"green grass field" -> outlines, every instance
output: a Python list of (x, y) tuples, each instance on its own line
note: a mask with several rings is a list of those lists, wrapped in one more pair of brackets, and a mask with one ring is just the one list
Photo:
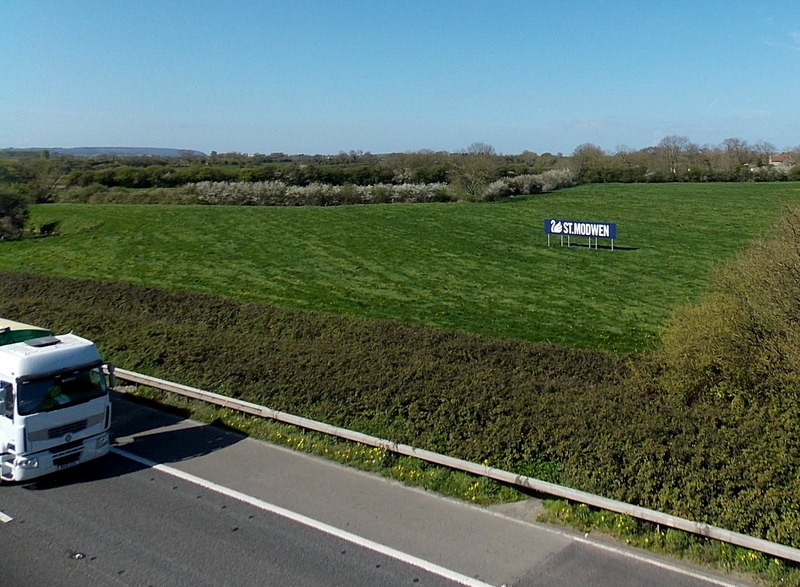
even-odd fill
[[(287, 208), (91, 205), (33, 205), (30, 226), (58, 220), (60, 236), (0, 243), (0, 268), (28, 272), (121, 281), (175, 290), (190, 290), (296, 308), (421, 323), (494, 336), (626, 352), (648, 349), (673, 307), (700, 296), (716, 263), (741, 251), (753, 237), (768, 230), (783, 205), (800, 197), (799, 183), (762, 184), (675, 184), (591, 185), (497, 203), (393, 205)], [(588, 250), (585, 239), (573, 239), (573, 247), (547, 246), (542, 220), (553, 217), (618, 223), (616, 249)]]

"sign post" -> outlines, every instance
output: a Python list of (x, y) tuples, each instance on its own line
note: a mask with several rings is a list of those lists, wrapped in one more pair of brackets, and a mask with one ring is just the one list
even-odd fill
[(612, 223), (599, 222), (577, 221), (558, 219), (544, 219), (544, 230), (548, 238), (548, 248), (550, 245), (550, 235), (560, 235), (561, 243), (563, 247), (565, 235), (567, 239), (567, 246), (570, 246), (570, 236), (584, 236), (589, 238), (589, 249), (592, 245), (592, 239), (594, 239), (595, 249), (597, 249), (599, 238), (606, 238), (611, 240), (611, 250), (614, 250), (614, 241), (616, 237), (616, 224)]

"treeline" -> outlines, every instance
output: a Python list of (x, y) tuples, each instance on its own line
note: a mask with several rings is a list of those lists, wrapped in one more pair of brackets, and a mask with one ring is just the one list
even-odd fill
[[(665, 136), (657, 145), (638, 150), (622, 147), (612, 154), (591, 143), (581, 144), (569, 155), (525, 151), (517, 155), (498, 154), (491, 145), (476, 142), (460, 152), (422, 151), (379, 155), (357, 151), (335, 155), (312, 155), (213, 153), (207, 156), (167, 157), (148, 157), (51, 155), (46, 151), (0, 151), (0, 185), (26, 196), (32, 202), (55, 201), (59, 189), (84, 188), (168, 189), (205, 182), (249, 183), (278, 181), (288, 186), (304, 187), (309, 185), (358, 186), (418, 184), (448, 184), (468, 199), (482, 199), (491, 184), (527, 175), (537, 175), (554, 170), (569, 170), (577, 183), (617, 182), (728, 181), (769, 181), (800, 180), (800, 148), (780, 152), (771, 144), (763, 141), (752, 144), (740, 139), (730, 138), (715, 146), (699, 146), (683, 136)], [(504, 191), (498, 183), (487, 199), (503, 197)]]
[(334, 206), (350, 204), (454, 202), (468, 199), (497, 200), (517, 195), (536, 194), (574, 185), (572, 173), (568, 170), (550, 170), (541, 174), (517, 176), (496, 181), (486, 186), (482, 193), (474, 198), (467, 196), (459, 187), (443, 182), (360, 185), (346, 184), (341, 186), (323, 183), (314, 183), (303, 186), (290, 185), (280, 180), (251, 182), (205, 181), (172, 188), (131, 189), (116, 187), (91, 186), (79, 189), (67, 189), (57, 192), (57, 201), (61, 203), (172, 204), (197, 204), (255, 206)]
[(636, 151), (621, 148), (613, 155), (592, 144), (579, 145), (570, 156), (526, 151), (518, 155), (499, 155), (490, 144), (474, 143), (459, 153), (424, 151), (378, 155), (356, 151), (334, 155), (239, 154), (187, 155), (183, 157), (54, 155), (45, 150), (0, 150), (0, 239), (18, 239), (24, 234), (28, 203), (109, 203), (265, 205), (329, 205), (404, 202), (493, 201), (520, 195), (541, 193), (581, 183), (614, 182), (739, 181), (773, 181), (800, 180), (800, 148), (780, 153), (769, 142), (750, 144), (740, 139), (726, 139), (721, 145), (701, 147), (680, 136), (667, 136), (655, 146)]
[(273, 155), (212, 154), (206, 157), (168, 158), (144, 157), (113, 157), (105, 156), (83, 157), (41, 154), (39, 158), (27, 157), (0, 157), (0, 182), (30, 196), (33, 201), (47, 201), (55, 196), (56, 188), (100, 186), (137, 189), (178, 187), (203, 182), (225, 182), (236, 183), (280, 181), (287, 185), (303, 187), (314, 184), (365, 186), (383, 184), (387, 185), (444, 183), (462, 186), (468, 191), (475, 191), (475, 187), (505, 177), (539, 173), (556, 167), (559, 158), (548, 154), (498, 155), (490, 149), (486, 151), (457, 153), (426, 152), (380, 155), (365, 153), (340, 154), (335, 156)]
[(773, 181), (800, 180), (800, 146), (780, 151), (771, 143), (763, 141), (752, 143), (736, 138), (725, 139), (719, 146), (700, 146), (683, 136), (671, 135), (663, 138), (657, 145), (636, 151), (621, 146), (614, 154), (607, 153), (598, 146), (588, 143), (579, 146), (571, 153), (569, 164), (580, 183), (630, 182), (658, 182)]
[[(340, 186), (322, 183), (314, 183), (304, 186), (292, 186), (280, 181), (259, 182), (201, 182), (180, 189), (185, 202), (208, 204), (276, 206), (293, 206), (308, 205), (327, 206), (348, 204), (453, 202), (462, 199), (463, 193), (446, 182), (428, 183), (381, 183), (362, 186), (349, 184)], [(552, 170), (539, 174), (529, 174), (498, 180), (485, 187), (481, 195), (483, 200), (496, 200), (521, 194), (536, 194), (574, 185), (572, 174), (567, 170)]]

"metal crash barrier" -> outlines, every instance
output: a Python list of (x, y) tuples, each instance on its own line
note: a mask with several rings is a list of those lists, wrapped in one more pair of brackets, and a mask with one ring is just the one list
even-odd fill
[(703, 523), (697, 522), (645, 508), (484, 465), (479, 464), (352, 431), (222, 395), (118, 368), (114, 370), (117, 379), (147, 386), (257, 416), (274, 420), (393, 452), (457, 470), (488, 478), (543, 494), (633, 517), (637, 519), (720, 541), (795, 562), (800, 562), (800, 549), (764, 540)]

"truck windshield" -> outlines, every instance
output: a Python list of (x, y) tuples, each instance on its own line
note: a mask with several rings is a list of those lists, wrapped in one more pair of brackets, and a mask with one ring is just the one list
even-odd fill
[(23, 415), (54, 410), (85, 402), (107, 394), (104, 376), (99, 367), (71, 373), (57, 375), (51, 378), (21, 382), (18, 389), (17, 400), (18, 414)]

